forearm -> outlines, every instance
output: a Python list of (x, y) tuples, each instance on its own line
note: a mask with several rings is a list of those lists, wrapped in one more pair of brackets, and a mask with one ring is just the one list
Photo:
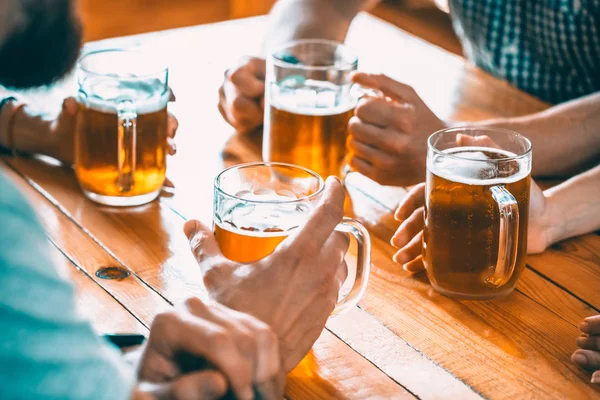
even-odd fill
[[(0, 146), (7, 148), (13, 147), (22, 152), (31, 154), (38, 153), (47, 154), (49, 148), (54, 146), (52, 139), (49, 135), (39, 134), (42, 132), (49, 132), (50, 121), (39, 115), (35, 115), (27, 105), (18, 109), (19, 103), (12, 101), (4, 106), (0, 111)], [(9, 132), (12, 117), (14, 119), (13, 132)]]
[(548, 236), (550, 244), (567, 238), (591, 232), (600, 229), (600, 165), (592, 169), (576, 176), (559, 185), (544, 191), (548, 204), (547, 208)]
[(524, 134), (531, 140), (533, 147), (533, 168), (532, 172), (534, 176), (568, 176), (586, 169), (597, 164), (600, 159), (600, 92), (590, 95), (555, 106), (541, 112), (520, 117), (483, 121), (481, 125), (491, 125), (508, 128)]
[(339, 42), (343, 42), (351, 22), (358, 12), (367, 9), (376, 4), (380, 0), (279, 0), (271, 11), (269, 28), (265, 40), (265, 46), (267, 50), (277, 45), (294, 39), (311, 38), (317, 38), (335, 40)]

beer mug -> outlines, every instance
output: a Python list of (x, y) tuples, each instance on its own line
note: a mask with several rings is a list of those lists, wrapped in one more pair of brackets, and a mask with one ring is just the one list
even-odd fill
[(107, 50), (89, 53), (81, 58), (77, 66), (79, 112), (75, 133), (75, 172), (81, 187), (87, 197), (98, 203), (114, 206), (131, 206), (143, 204), (154, 200), (159, 194), (165, 179), (166, 167), (167, 105), (170, 97), (167, 68), (150, 60), (142, 53), (123, 50)]
[[(262, 259), (274, 251), (279, 244), (295, 231), (304, 225), (321, 198), (324, 187), (324, 180), (313, 171), (291, 164), (268, 162), (242, 164), (226, 169), (216, 177), (214, 187), (213, 227), (217, 241), (224, 255), (231, 260), (244, 263), (249, 263)], [(357, 242), (357, 262), (355, 279), (352, 288), (348, 293), (336, 306), (334, 314), (348, 309), (356, 305), (366, 289), (370, 268), (370, 259), (371, 245), (368, 231), (362, 224), (349, 218), (344, 218), (335, 230), (352, 234)]]
[(466, 299), (488, 299), (506, 295), (512, 291), (525, 266), (532, 152), (531, 144), (527, 138), (515, 132), (503, 129), (482, 127), (447, 128), (430, 136), (428, 143), (423, 260), (432, 286), (443, 294)]
[(346, 142), (348, 134), (348, 123), (353, 114), (357, 100), (361, 93), (350, 81), (350, 72), (357, 70), (358, 60), (344, 45), (333, 41), (308, 39), (292, 42), (275, 51), (267, 58), (263, 150), (263, 159), (267, 161), (284, 162), (299, 165), (312, 170), (324, 177), (331, 175), (342, 177), (345, 168)]

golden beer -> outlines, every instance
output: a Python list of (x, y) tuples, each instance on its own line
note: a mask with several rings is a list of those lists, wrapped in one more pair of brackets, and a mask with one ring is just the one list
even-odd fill
[(296, 164), (310, 169), (324, 177), (333, 175), (341, 177), (345, 163), (346, 149), (346, 142), (348, 135), (348, 122), (353, 115), (355, 108), (343, 109), (329, 109), (323, 110), (315, 109), (306, 111), (301, 109), (291, 110), (280, 109), (272, 105), (270, 111), (269, 131), (266, 137), (266, 151), (269, 155), (269, 160)]
[[(116, 197), (121, 196), (137, 196), (155, 192), (160, 190), (164, 182), (166, 169), (167, 113), (166, 100), (163, 105), (159, 103), (152, 107), (138, 110), (136, 123), (135, 154), (131, 157), (136, 161), (131, 172), (133, 182), (125, 188), (119, 185), (119, 130), (117, 111), (104, 109), (100, 106), (80, 104), (75, 141), (75, 171), (80, 184), (85, 191), (104, 196)], [(121, 148), (122, 152), (131, 150)]]
[[(309, 220), (313, 211), (322, 199), (324, 181), (319, 175), (305, 168), (289, 164), (274, 162), (259, 162), (238, 165), (222, 171), (215, 179), (214, 190), (213, 227), (216, 239), (224, 256), (234, 261), (242, 263), (252, 263), (268, 256), (289, 236), (297, 233)], [(366, 289), (370, 267), (370, 239), (368, 231), (360, 222), (345, 217), (335, 230), (351, 234), (356, 239), (356, 273), (352, 287), (346, 296), (338, 303), (333, 313), (338, 313), (354, 307)]]
[(291, 42), (283, 45), (267, 57), (263, 149), (263, 160), (268, 161), (290, 163), (311, 169), (323, 177), (332, 175), (343, 178), (345, 173), (346, 143), (348, 135), (348, 123), (353, 114), (355, 105), (362, 94), (352, 82), (351, 77), (352, 72), (357, 70), (358, 58), (343, 44), (327, 40), (307, 39)]
[[(423, 239), (423, 258), (431, 284), (442, 293), (466, 298), (481, 299), (496, 297), (512, 291), (525, 265), (530, 185), (530, 168), (527, 160), (512, 159), (516, 154), (494, 148), (480, 147), (459, 147), (434, 156), (428, 162), (424, 234)], [(512, 194), (518, 206), (518, 227), (516, 232), (507, 232), (516, 238), (516, 259), (513, 272), (492, 279), (504, 250), (501, 245), (501, 219), (498, 200), (494, 198), (495, 187)]]
[(298, 198), (288, 191), (278, 193), (273, 190), (263, 190), (257, 193), (245, 191), (239, 194), (241, 199), (246, 199), (252, 203), (234, 202), (230, 208), (223, 208), (219, 214), (215, 215), (214, 230), (216, 238), (224, 255), (231, 260), (246, 263), (256, 261), (265, 257), (274, 251), (277, 246), (293, 231), (306, 222), (313, 207), (310, 202), (294, 203)]
[(95, 51), (87, 54), (78, 61), (77, 69), (79, 110), (75, 130), (75, 172), (84, 194), (93, 201), (106, 205), (117, 206), (133, 206), (148, 203), (158, 196), (164, 183), (166, 170), (166, 147), (168, 118), (167, 107), (170, 96), (168, 85), (168, 69), (156, 61), (149, 55), (141, 52), (115, 49)]

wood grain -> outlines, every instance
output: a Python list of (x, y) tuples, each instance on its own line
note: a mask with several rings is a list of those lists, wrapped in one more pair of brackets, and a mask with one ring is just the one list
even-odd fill
[[(413, 369), (434, 376), (440, 367), (445, 369), (460, 398), (478, 394), (492, 398), (595, 398), (600, 392), (589, 384), (589, 375), (571, 364), (569, 357), (575, 346), (577, 320), (592, 313), (598, 294), (592, 289), (575, 288), (577, 282), (596, 282), (598, 245), (595, 241), (575, 239), (576, 246), (553, 250), (529, 261), (533, 268), (525, 272), (516, 292), (506, 298), (488, 302), (459, 302), (434, 293), (423, 275), (409, 276), (390, 260), (394, 249), (386, 242), (397, 226), (390, 213), (406, 190), (382, 188), (360, 179), (349, 185), (352, 210), (373, 232), (373, 270), (369, 289), (359, 306), (371, 317), (363, 332), (355, 324), (330, 324), (330, 329), (367, 360), (325, 332), (315, 347), (316, 365), (310, 364), (306, 375), (315, 379), (292, 379), (287, 394), (293, 398), (382, 396), (404, 396), (381, 371), (421, 398), (442, 398), (450, 392), (406, 372)], [(28, 160), (11, 161), (11, 165), (35, 183), (54, 209), (58, 209), (78, 232), (83, 232), (103, 255), (101, 260), (117, 262), (135, 272), (137, 285), (145, 285), (171, 301), (204, 293), (199, 272), (181, 230), (183, 218), (197, 217), (209, 225), (212, 217), (212, 180), (219, 170), (232, 163), (258, 159), (260, 152), (259, 132), (245, 136), (235, 135), (216, 111), (216, 93), (224, 72), (241, 54), (259, 54), (265, 19), (258, 18), (95, 43), (89, 47), (118, 46), (145, 46), (171, 62), (171, 82), (178, 100), (171, 108), (179, 116), (178, 155), (169, 162), (169, 175), (177, 186), (174, 195), (143, 207), (119, 210), (97, 206), (82, 197), (71, 170)], [(385, 72), (413, 86), (441, 118), (463, 120), (518, 115), (543, 110), (546, 105), (451, 55), (364, 13), (354, 21), (347, 42), (360, 56), (362, 69)], [(79, 238), (52, 226), (48, 216), (49, 235), (63, 241), (58, 246), (84, 263), (88, 262), (75, 244)], [(384, 341), (387, 346), (376, 346), (374, 331), (397, 336), (397, 340)], [(72, 92), (73, 85), (67, 82), (52, 95), (58, 97)], [(143, 307), (134, 296), (127, 298), (129, 311)], [(395, 51), (383, 52), (372, 43), (384, 43), (391, 49), (401, 49), (403, 56)], [(111, 288), (125, 298), (127, 292), (118, 285)], [(373, 394), (359, 390), (374, 386)], [(564, 273), (566, 264), (575, 274)]]

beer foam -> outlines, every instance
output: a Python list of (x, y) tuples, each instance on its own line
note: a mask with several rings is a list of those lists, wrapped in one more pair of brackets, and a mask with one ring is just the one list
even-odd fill
[(127, 99), (132, 101), (137, 114), (149, 114), (165, 108), (170, 98), (170, 91), (164, 89), (164, 84), (158, 80), (141, 80), (135, 77), (130, 79), (124, 78), (118, 80), (104, 77), (88, 77), (82, 84), (82, 91), (88, 95), (85, 98), (85, 104), (91, 109), (106, 113), (117, 114), (117, 108), (120, 102)]
[(330, 82), (299, 78), (291, 76), (278, 83), (273, 83), (270, 88), (269, 101), (270, 105), (280, 110), (289, 112), (295, 114), (311, 116), (327, 116), (341, 114), (355, 107), (358, 99), (350, 94), (350, 86), (342, 87)]
[[(268, 189), (261, 189), (253, 191), (247, 190), (236, 193), (236, 196), (249, 202), (238, 201), (231, 205), (228, 209), (221, 213), (221, 218), (216, 218), (215, 223), (224, 230), (248, 236), (261, 237), (276, 237), (287, 236), (298, 227), (303, 226), (313, 208), (312, 204), (308, 201), (296, 202), (297, 197), (291, 192), (278, 192)], [(257, 201), (263, 203), (251, 203)]]
[[(489, 159), (484, 152), (490, 152), (503, 155), (507, 158), (516, 156), (516, 154), (509, 151), (485, 147), (466, 146), (441, 151), (449, 156), (437, 154), (427, 161), (427, 166), (429, 171), (440, 177), (450, 181), (471, 185), (485, 185), (506, 184), (516, 182), (524, 178), (530, 173), (529, 162), (526, 157), (509, 161), (501, 161), (502, 165), (510, 162), (519, 167), (517, 171), (506, 177), (499, 177), (498, 160)], [(453, 153), (462, 153), (456, 155), (452, 158)]]

